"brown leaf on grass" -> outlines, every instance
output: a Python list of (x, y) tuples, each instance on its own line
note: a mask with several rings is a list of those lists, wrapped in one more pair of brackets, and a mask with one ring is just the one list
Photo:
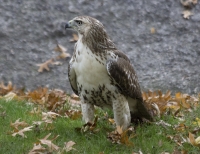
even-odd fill
[(12, 91), (8, 93), (3, 97), (6, 101), (7, 102), (8, 102), (14, 99), (15, 98), (17, 98), (17, 95), (13, 92)]
[(31, 128), (34, 126), (28, 126), (30, 127), (26, 127), (21, 130), (18, 131), (12, 134), (13, 138), (14, 137), (17, 135), (19, 135), (23, 137), (23, 138), (27, 138), (25, 134), (23, 133), (25, 132), (33, 130)]
[(182, 144), (187, 142), (187, 140), (179, 134), (175, 134), (177, 135), (172, 136), (174, 135), (167, 135), (167, 139), (169, 139), (174, 142), (179, 146), (182, 146)]
[(152, 115), (156, 115), (159, 116), (165, 113), (166, 109), (166, 106), (171, 97), (170, 94), (172, 93), (169, 91), (165, 94), (161, 94), (163, 93), (159, 90), (157, 91), (151, 92), (153, 91), (143, 92), (142, 95), (144, 100), (147, 105), (148, 109), (154, 114)]
[(88, 132), (92, 133), (96, 133), (99, 132), (99, 129), (96, 128), (97, 124), (98, 117), (95, 117), (95, 119), (93, 123), (92, 122), (88, 122), (85, 124), (80, 128), (79, 127), (74, 129), (77, 131), (83, 133)]
[(4, 96), (5, 95), (15, 89), (14, 88), (12, 85), (12, 83), (13, 82), (9, 81), (7, 87), (2, 81), (0, 84), (0, 96)]
[(14, 128), (18, 130), (19, 128), (17, 127), (21, 127), (23, 128), (29, 125), (24, 121), (21, 121), (20, 123), (20, 118), (18, 119), (13, 123), (11, 121), (10, 125), (13, 129)]
[[(131, 134), (133, 134), (133, 130), (132, 129), (128, 129), (124, 131), (123, 132), (122, 127), (118, 126), (117, 126), (116, 130), (109, 133), (108, 134), (107, 138), (110, 140), (111, 140), (112, 143), (124, 144), (128, 146), (133, 146), (133, 144), (130, 140), (131, 137), (128, 135)], [(131, 133), (130, 132), (131, 130)]]
[(115, 122), (115, 120), (110, 118), (108, 119), (109, 123), (114, 124)]
[(52, 126), (53, 120), (55, 120), (59, 115), (60, 117), (60, 115), (54, 112), (50, 112), (52, 111), (49, 112), (45, 113), (47, 112), (42, 112), (42, 120), (45, 124), (44, 130), (53, 130), (54, 128), (53, 124)]
[(60, 115), (54, 112), (50, 112), (52, 111), (48, 112), (42, 112), (42, 119), (43, 121), (49, 119), (49, 118), (52, 119), (56, 119), (56, 117), (60, 116)]
[(53, 139), (49, 140), (48, 139), (51, 134), (50, 132), (49, 134), (44, 137), (43, 139), (39, 139), (40, 143), (48, 146), (49, 149), (53, 151), (56, 151), (60, 148), (58, 146), (52, 143), (52, 141), (56, 139), (59, 135), (55, 136)]
[(161, 126), (165, 128), (170, 127), (172, 127), (172, 125), (168, 123), (164, 122), (166, 121), (161, 120), (155, 123), (156, 125)]
[(74, 120), (78, 119), (82, 117), (82, 114), (80, 110), (67, 110), (66, 112), (65, 110), (65, 115), (71, 119)]
[(199, 106), (198, 100), (200, 99), (193, 97), (195, 96), (189, 96), (188, 94), (184, 94), (180, 93), (181, 92), (176, 93), (174, 97), (171, 96), (171, 92), (169, 91), (165, 94), (164, 95), (161, 91), (157, 91), (151, 92), (153, 91), (149, 91), (147, 92), (143, 92), (143, 94), (142, 95), (144, 100), (147, 105), (147, 107), (154, 116), (156, 115), (159, 117), (160, 115), (167, 114), (172, 114), (175, 118), (179, 118), (180, 120), (184, 120), (184, 116), (183, 111), (186, 111), (184, 110), (191, 112), (193, 108), (194, 109)]
[(70, 98), (71, 96), (71, 99), (78, 101), (80, 100), (79, 96), (73, 93), (74, 94), (71, 94)]
[(40, 73), (44, 71), (44, 70), (49, 71), (50, 71), (49, 66), (51, 63), (52, 65), (54, 61), (53, 57), (52, 59), (50, 59), (43, 63), (39, 64), (36, 65), (39, 66), (38, 72), (40, 72)]
[(189, 132), (189, 141), (193, 146), (197, 146), (196, 142), (195, 141), (194, 135), (193, 134)]
[(176, 93), (175, 96), (174, 100), (179, 103), (182, 107), (187, 109), (191, 108), (191, 106), (187, 101), (190, 97), (190, 96), (186, 94)]
[(34, 107), (29, 113), (32, 115), (40, 115), (42, 112), (41, 106), (37, 106), (39, 107)]
[(55, 111), (53, 112), (58, 112), (62, 109), (60, 108), (63, 108), (65, 103), (66, 103), (67, 97), (66, 93), (63, 91), (59, 89), (53, 89), (55, 90), (51, 90), (48, 94), (48, 96), (45, 104), (48, 110)]
[(77, 150), (74, 148), (73, 147), (76, 143), (72, 141), (68, 141), (70, 142), (65, 142), (65, 145), (63, 149), (65, 152), (68, 152), (72, 150)]
[[(58, 89), (50, 90), (46, 89), (48, 88), (39, 88), (33, 91), (29, 92), (28, 91), (27, 98), (29, 98), (29, 101), (42, 105), (47, 108), (47, 109), (58, 113), (62, 111), (59, 110), (62, 110), (64, 107), (65, 102), (66, 104), (67, 96), (64, 91)], [(30, 112), (33, 113), (37, 111), (35, 111)]]
[(29, 92), (28, 92), (27, 96), (29, 99), (29, 101), (31, 101), (35, 103), (43, 105), (46, 101), (48, 97), (48, 88), (39, 88), (33, 91)]
[(71, 41), (69, 42), (74, 42), (78, 41), (78, 35), (76, 34), (72, 34), (73, 38), (69, 40)]
[(32, 150), (30, 150), (28, 154), (45, 154), (43, 153), (47, 152), (49, 151), (40, 144), (34, 144), (34, 146)]
[(189, 127), (184, 124), (185, 123), (180, 123), (180, 124), (174, 126), (174, 130), (179, 131), (177, 132), (182, 132), (186, 130), (186, 129)]
[(192, 144), (193, 146), (200, 147), (200, 136), (195, 139), (194, 133), (193, 135), (190, 131), (189, 134), (188, 142)]
[(184, 10), (182, 13), (184, 18), (187, 19), (189, 19), (192, 14), (193, 16), (193, 13), (189, 10)]
[(75, 107), (80, 107), (81, 104), (79, 96), (75, 94), (71, 94), (70, 98), (69, 96), (68, 98), (68, 102), (70, 102), (70, 106), (71, 105)]

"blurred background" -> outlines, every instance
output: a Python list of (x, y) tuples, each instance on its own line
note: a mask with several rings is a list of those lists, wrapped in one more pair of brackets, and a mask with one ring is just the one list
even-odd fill
[(100, 0), (40, 0), (0, 0), (0, 80), (6, 84), (10, 81), (19, 88), (24, 87), (27, 89), (34, 89), (37, 87), (44, 87), (63, 89), (68, 93), (72, 92), (68, 79), (68, 64), (70, 57), (59, 59), (59, 65), (55, 65), (49, 64), (49, 71), (38, 72), (39, 64), (43, 63), (59, 55), (54, 50), (58, 43), (66, 48), (66, 53), (72, 54), (74, 46), (73, 36), (74, 32), (70, 30), (65, 31), (64, 26), (67, 21), (79, 15), (88, 15), (96, 18), (103, 23), (105, 28), (119, 50), (123, 51), (130, 59), (137, 73), (141, 87), (143, 91), (160, 89), (164, 92), (170, 90), (173, 92), (179, 92), (194, 94), (200, 92), (200, 4), (191, 0), (187, 5), (182, 2), (184, 1), (164, 0)]

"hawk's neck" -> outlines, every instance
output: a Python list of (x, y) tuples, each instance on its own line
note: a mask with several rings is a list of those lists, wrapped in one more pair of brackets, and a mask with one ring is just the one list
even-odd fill
[(81, 39), (82, 39), (82, 43), (88, 46), (93, 53), (96, 54), (106, 54), (107, 51), (111, 49), (113, 50), (113, 49), (115, 50), (116, 49), (114, 44), (110, 39), (106, 33), (104, 29), (103, 31), (101, 28), (97, 28), (95, 29), (91, 29), (87, 34), (83, 34), (83, 35)]

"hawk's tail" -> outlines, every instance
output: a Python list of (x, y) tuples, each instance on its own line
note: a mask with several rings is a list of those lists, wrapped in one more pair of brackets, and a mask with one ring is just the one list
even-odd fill
[(136, 108), (137, 108), (136, 112), (131, 112), (131, 122), (134, 122), (136, 120), (142, 121), (143, 117), (144, 118), (150, 121), (154, 121), (154, 118), (153, 117), (148, 110), (144, 103), (145, 102), (142, 102), (138, 100), (137, 101)]

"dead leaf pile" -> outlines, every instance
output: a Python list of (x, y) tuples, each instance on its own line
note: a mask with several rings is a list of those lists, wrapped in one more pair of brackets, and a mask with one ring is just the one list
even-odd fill
[(30, 102), (34, 102), (34, 103), (42, 105), (48, 109), (48, 110), (59, 113), (62, 112), (63, 107), (67, 100), (67, 96), (64, 91), (57, 89), (53, 90), (49, 90), (46, 88), (39, 88), (35, 90), (27, 93), (27, 97)]
[(164, 94), (159, 90), (157, 91), (151, 92), (153, 91), (143, 92), (143, 98), (147, 105), (148, 105), (148, 109), (151, 111), (154, 116), (156, 116), (160, 117), (161, 115), (168, 114), (172, 113), (173, 116), (178, 117), (183, 117), (182, 111), (185, 111), (190, 112), (195, 109), (198, 105), (198, 103), (199, 99), (193, 96), (189, 96), (188, 94), (184, 94), (180, 93), (181, 92), (176, 93), (174, 97), (171, 96), (171, 92), (169, 91)]
[(134, 137), (133, 132), (133, 128), (130, 128), (124, 131), (122, 129), (120, 126), (117, 126), (116, 130), (111, 132), (107, 134), (107, 138), (113, 143), (122, 144), (124, 144), (128, 146), (133, 146), (133, 143), (129, 140)]

